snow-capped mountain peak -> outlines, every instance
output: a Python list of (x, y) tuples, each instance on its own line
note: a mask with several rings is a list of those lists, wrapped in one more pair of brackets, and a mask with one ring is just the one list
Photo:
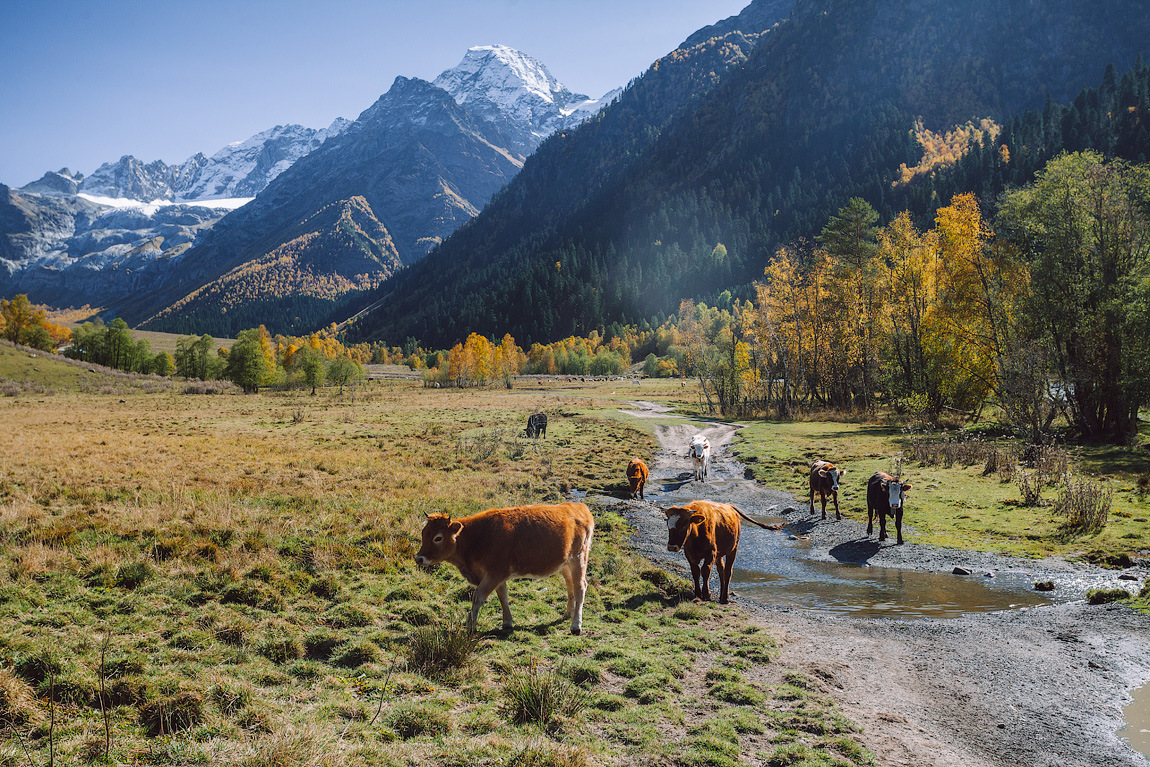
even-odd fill
[(598, 111), (609, 99), (591, 99), (585, 95), (573, 92), (555, 78), (541, 62), (526, 54), (504, 45), (485, 45), (471, 47), (457, 66), (441, 73), (432, 83), (447, 91), (457, 103), (473, 114), (492, 122), (516, 144), (515, 149), (526, 156), (547, 136), (555, 131), (575, 124)]
[(470, 47), (459, 65), (440, 74), (433, 83), (448, 91), (461, 106), (486, 103), (520, 120), (534, 122), (573, 101), (586, 100), (586, 96), (574, 94), (554, 77), (541, 62), (526, 54), (503, 45), (487, 45)]

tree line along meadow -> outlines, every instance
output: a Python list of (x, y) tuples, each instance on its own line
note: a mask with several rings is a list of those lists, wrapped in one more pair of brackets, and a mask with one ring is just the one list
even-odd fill
[(53, 323), (23, 296), (0, 303), (0, 332), (11, 340), (124, 370), (205, 379), (228, 378), (249, 392), (264, 386), (346, 385), (364, 377), (363, 364), (405, 364), (430, 384), (469, 386), (505, 381), (518, 374), (620, 376), (638, 359), (646, 376), (697, 376), (708, 408), (725, 416), (789, 418), (816, 411), (865, 413), (884, 408), (934, 424), (947, 419), (977, 420), (987, 409), (1018, 435), (1037, 445), (1067, 431), (1080, 441), (1128, 444), (1137, 437), (1138, 411), (1150, 395), (1150, 167), (1085, 152), (1061, 154), (1038, 173), (1033, 184), (1005, 192), (989, 211), (970, 192), (954, 196), (929, 229), (920, 229), (905, 211), (883, 227), (869, 203), (853, 197), (812, 241), (796, 241), (777, 249), (751, 302), (722, 293), (712, 306), (683, 299), (678, 314), (658, 324), (610, 325), (523, 351), (509, 334), (497, 342), (475, 332), (449, 350), (426, 350), (413, 337), (392, 348), (380, 341), (345, 346), (334, 325), (304, 338), (273, 335), (264, 327), (241, 331), (230, 348), (215, 349), (212, 337), (180, 337), (174, 354), (152, 353), (146, 340), (134, 340), (124, 320), (86, 322), (72, 331)]

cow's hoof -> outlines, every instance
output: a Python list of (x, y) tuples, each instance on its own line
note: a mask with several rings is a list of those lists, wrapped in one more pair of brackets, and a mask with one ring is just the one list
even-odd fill
[(571, 634), (574, 635), (580, 635), (581, 633), (581, 628), (576, 627), (571, 629)]
[(719, 604), (728, 604), (730, 600), (726, 599), (720, 599), (719, 602)]
[(509, 623), (504, 623), (501, 628), (502, 628), (502, 631), (511, 631), (513, 628), (513, 624)]

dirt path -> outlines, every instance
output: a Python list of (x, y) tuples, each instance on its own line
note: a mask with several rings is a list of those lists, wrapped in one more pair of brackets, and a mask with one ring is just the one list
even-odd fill
[[(860, 738), (884, 767), (1052, 767), (1064, 765), (1146, 767), (1150, 762), (1116, 735), (1130, 690), (1150, 679), (1150, 620), (1120, 605), (1090, 606), (1081, 601), (1036, 608), (970, 615), (953, 619), (855, 619), (754, 602), (734, 596), (734, 601), (784, 637), (782, 662), (806, 669), (823, 680), (843, 712), (864, 729)], [(615, 502), (636, 526), (638, 548), (664, 565), (683, 561), (665, 558), (665, 530), (658, 508), (689, 494), (779, 513), (812, 538), (812, 558), (836, 559), (865, 537), (865, 527), (854, 521), (813, 521), (794, 497), (742, 479), (745, 470), (726, 447), (737, 430), (729, 424), (678, 419), (656, 427), (662, 450), (653, 462), (647, 502)], [(865, 555), (871, 563), (937, 572), (961, 561), (979, 567), (1037, 569), (1034, 562), (906, 544), (902, 547), (869, 545)], [(705, 433), (716, 451), (711, 484), (694, 484), (685, 451), (692, 434)], [(1054, 578), (1088, 568), (1049, 559), (1038, 565)], [(634, 403), (634, 416), (673, 419), (649, 403)]]

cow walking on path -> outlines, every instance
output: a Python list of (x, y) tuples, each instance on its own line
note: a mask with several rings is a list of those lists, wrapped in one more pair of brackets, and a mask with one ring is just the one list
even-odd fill
[(703, 434), (698, 434), (693, 438), (688, 450), (688, 456), (693, 460), (694, 468), (694, 479), (701, 481), (706, 481), (711, 455), (711, 447), (707, 438)]
[(720, 584), (719, 604), (726, 604), (729, 600), (729, 585), (741, 533), (741, 518), (761, 527), (767, 526), (752, 519), (732, 504), (696, 500), (682, 506), (665, 509), (668, 531), (667, 551), (674, 553), (682, 550), (692, 571), (695, 598), (710, 601), (709, 581), (712, 564), (716, 566)]
[(814, 498), (816, 493), (821, 497), (822, 519), (826, 520), (826, 509), (828, 495), (833, 499), (836, 519), (841, 520), (838, 495), (840, 477), (845, 473), (845, 469), (839, 469), (832, 463), (818, 459), (811, 465), (809, 480), (809, 513), (814, 515)]
[(879, 541), (886, 540), (886, 518), (889, 514), (894, 519), (897, 536), (897, 544), (903, 544), (902, 523), (905, 493), (912, 488), (911, 483), (902, 482), (900, 478), (881, 472), (877, 472), (868, 480), (867, 493), (868, 519), (867, 535), (871, 536), (873, 529), (873, 519), (877, 514), (880, 528)]
[(638, 498), (643, 500), (645, 484), (649, 476), (649, 471), (645, 462), (638, 458), (632, 458), (626, 470), (626, 474), (630, 487), (631, 498), (634, 499)]
[(503, 629), (513, 627), (506, 582), (512, 578), (543, 578), (561, 572), (567, 586), (568, 598), (565, 616), (571, 619), (571, 634), (581, 634), (582, 611), (587, 587), (587, 566), (595, 522), (588, 507), (580, 502), (553, 505), (534, 505), (486, 510), (462, 519), (453, 520), (447, 514), (430, 514), (422, 532), (422, 544), (415, 558), (419, 566), (428, 567), (446, 561), (456, 566), (465, 579), (475, 587), (467, 627), (475, 631), (480, 608), (493, 591), (498, 594), (503, 613)]

